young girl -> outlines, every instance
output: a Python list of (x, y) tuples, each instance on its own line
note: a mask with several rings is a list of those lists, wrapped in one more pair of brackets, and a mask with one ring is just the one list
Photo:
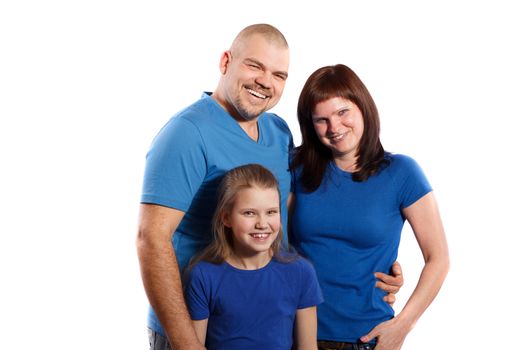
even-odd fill
[(320, 289), (312, 266), (305, 260), (292, 253), (284, 253), (281, 248), (282, 235), (279, 205), (280, 197), (277, 181), (270, 171), (260, 165), (250, 164), (231, 169), (225, 176), (220, 185), (218, 203), (213, 222), (214, 240), (196, 260), (190, 265), (185, 286), (186, 300), (198, 337), (208, 350), (263, 349), (290, 350), (293, 342), (297, 350), (317, 350), (316, 341), (317, 324), (316, 307), (322, 300)]

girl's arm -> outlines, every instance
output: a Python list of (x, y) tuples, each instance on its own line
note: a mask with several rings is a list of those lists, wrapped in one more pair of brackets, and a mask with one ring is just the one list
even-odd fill
[(298, 309), (296, 313), (296, 318), (294, 330), (294, 349), (299, 350), (317, 350), (317, 321), (316, 306), (306, 308), (302, 309)]
[(205, 344), (207, 329), (208, 319), (205, 319), (201, 320), (193, 320), (193, 326), (199, 340), (202, 344), (202, 345), (206, 345)]
[(404, 209), (403, 213), (409, 222), (422, 252), (425, 263), (417, 285), (402, 311), (396, 317), (377, 326), (368, 334), (360, 339), (366, 343), (377, 336), (378, 344), (375, 350), (399, 350), (407, 334), (415, 325), (417, 321), (436, 296), (443, 283), (449, 268), (449, 261), (448, 248), (442, 223), (434, 194), (430, 192), (408, 207)]

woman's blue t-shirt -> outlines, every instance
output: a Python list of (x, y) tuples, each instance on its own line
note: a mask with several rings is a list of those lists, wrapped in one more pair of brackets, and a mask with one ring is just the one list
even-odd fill
[(432, 190), (423, 172), (414, 160), (404, 155), (387, 155), (391, 163), (366, 181), (358, 182), (352, 180), (352, 174), (341, 170), (333, 163), (329, 164), (322, 183), (316, 191), (309, 193), (302, 187), (300, 180), (301, 169), (293, 174), (292, 191), (295, 196), (295, 205), (292, 219), (291, 242), (298, 252), (312, 262), (316, 270), (325, 301), (318, 309), (318, 339), (351, 342), (358, 342), (360, 337), (365, 335), (378, 324), (393, 317), (394, 311), (383, 299), (385, 292), (375, 287), (376, 279), (373, 272), (381, 272), (388, 273), (397, 256), (401, 233), (405, 220), (401, 211)]

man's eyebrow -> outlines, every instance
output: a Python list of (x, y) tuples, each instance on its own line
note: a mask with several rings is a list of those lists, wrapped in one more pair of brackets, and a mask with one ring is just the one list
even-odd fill
[[(261, 62), (256, 59), (252, 58), (246, 58), (244, 62), (253, 63), (263, 68), (266, 68), (266, 66)], [(285, 77), (286, 79), (288, 76), (288, 72), (284, 71), (278, 71), (272, 73), (276, 75), (281, 75)]]

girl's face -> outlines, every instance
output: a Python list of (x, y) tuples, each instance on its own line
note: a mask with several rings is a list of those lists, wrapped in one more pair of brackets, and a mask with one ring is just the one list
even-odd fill
[(231, 228), (233, 234), (234, 250), (239, 257), (250, 257), (262, 254), (268, 254), (271, 246), (277, 237), (281, 226), (279, 195), (277, 189), (263, 189), (256, 187), (242, 189), (237, 195), (231, 212), (223, 218), (225, 226)]
[(364, 131), (364, 123), (362, 114), (356, 104), (349, 100), (339, 97), (334, 97), (317, 104), (312, 117), (313, 126), (320, 141), (331, 150), (334, 159), (350, 159), (355, 158), (358, 150), (358, 146)]

